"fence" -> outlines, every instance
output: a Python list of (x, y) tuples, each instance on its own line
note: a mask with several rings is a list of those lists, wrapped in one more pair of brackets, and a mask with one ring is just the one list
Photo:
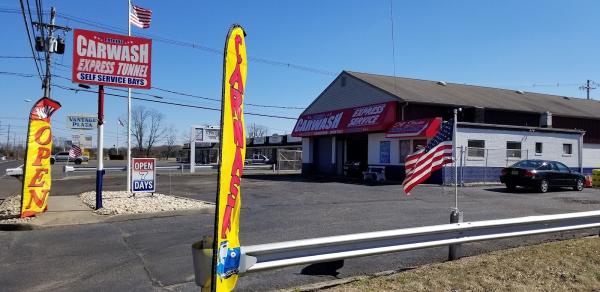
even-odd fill
[[(507, 167), (521, 160), (530, 159), (531, 154), (529, 149), (484, 148), (466, 147), (457, 147), (458, 179), (458, 183), (462, 185), (472, 183), (481, 183), (483, 184), (498, 183), (502, 168)], [(454, 176), (455, 166), (454, 163), (444, 168), (444, 184), (449, 185), (454, 184)]]
[(290, 150), (278, 149), (277, 166), (277, 170), (291, 170), (298, 171), (302, 169), (302, 150)]

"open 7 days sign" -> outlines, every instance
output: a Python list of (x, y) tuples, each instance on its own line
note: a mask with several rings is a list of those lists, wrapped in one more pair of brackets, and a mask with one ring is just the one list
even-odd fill
[(132, 177), (131, 181), (132, 185), (131, 188), (133, 193), (150, 192), (155, 193), (155, 174), (156, 158), (132, 158)]

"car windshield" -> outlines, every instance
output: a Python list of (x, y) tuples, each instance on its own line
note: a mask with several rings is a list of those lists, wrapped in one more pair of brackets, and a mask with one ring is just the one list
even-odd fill
[(542, 166), (544, 162), (543, 161), (535, 160), (524, 160), (516, 163), (511, 166), (513, 168), (533, 169), (536, 169)]

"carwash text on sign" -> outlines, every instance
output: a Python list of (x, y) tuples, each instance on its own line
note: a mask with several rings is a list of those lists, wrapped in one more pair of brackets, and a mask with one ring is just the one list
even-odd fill
[(110, 86), (147, 89), (151, 88), (151, 54), (152, 40), (143, 38), (77, 29), (74, 32), (73, 66), (72, 75), (72, 81), (76, 83), (94, 84)]

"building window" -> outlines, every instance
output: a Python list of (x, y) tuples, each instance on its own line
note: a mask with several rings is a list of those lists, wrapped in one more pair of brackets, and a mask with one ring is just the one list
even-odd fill
[(572, 144), (563, 144), (563, 154), (566, 155), (572, 155)]
[(411, 145), (410, 140), (399, 140), (399, 163), (404, 163), (407, 155), (409, 155), (411, 152)]
[(521, 142), (509, 141), (507, 141), (507, 151), (506, 149), (507, 158), (520, 158), (522, 157), (521, 148)]
[(535, 145), (535, 154), (537, 155), (541, 155), (543, 152), (543, 143), (539, 142), (536, 142)]
[(413, 141), (413, 152), (415, 152), (422, 148), (424, 148), (426, 147), (428, 142), (427, 139), (416, 139), (414, 140)]
[(390, 162), (390, 146), (391, 142), (389, 141), (380, 141), (380, 160), (379, 162), (383, 164), (389, 164)]
[(484, 158), (485, 156), (485, 141), (483, 140), (468, 140), (467, 151), (467, 156), (471, 158)]

